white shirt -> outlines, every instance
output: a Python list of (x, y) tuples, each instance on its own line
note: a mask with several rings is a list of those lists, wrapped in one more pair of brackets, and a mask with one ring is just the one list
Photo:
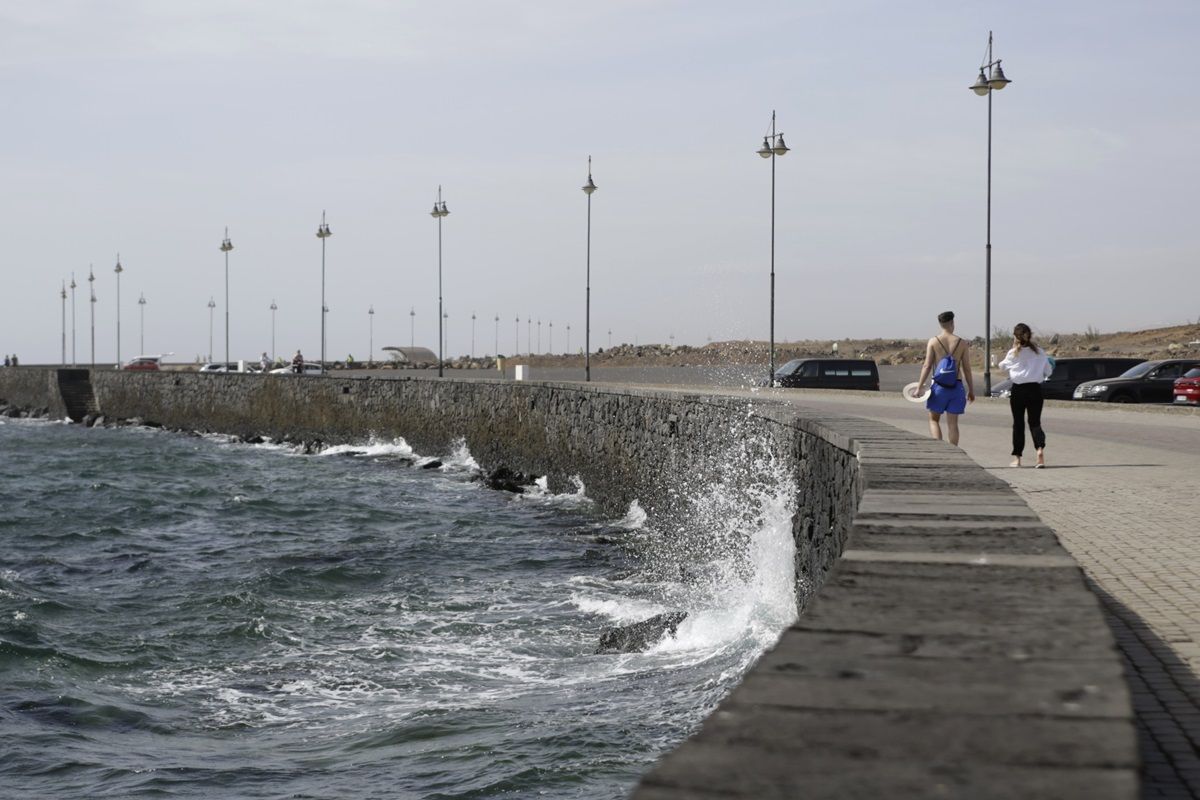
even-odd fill
[(1019, 349), (1015, 348), (1009, 350), (1003, 361), (999, 364), (1000, 369), (1008, 371), (1010, 380), (1015, 384), (1040, 383), (1050, 376), (1053, 368), (1044, 350), (1035, 351), (1027, 346)]

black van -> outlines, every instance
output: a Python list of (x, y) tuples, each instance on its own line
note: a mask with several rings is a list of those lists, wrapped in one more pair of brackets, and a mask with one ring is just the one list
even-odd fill
[(876, 364), (872, 359), (836, 359), (810, 358), (790, 360), (776, 370), (774, 385), (786, 388), (852, 389), (874, 391), (879, 391), (879, 376)]
[[(1043, 398), (1049, 399), (1071, 400), (1075, 389), (1079, 384), (1089, 381), (1114, 377), (1120, 375), (1135, 365), (1142, 363), (1145, 359), (1112, 357), (1057, 358), (1052, 374), (1042, 385)], [(992, 397), (1007, 397), (1011, 389), (1011, 381), (1006, 379), (993, 385), (991, 393)]]

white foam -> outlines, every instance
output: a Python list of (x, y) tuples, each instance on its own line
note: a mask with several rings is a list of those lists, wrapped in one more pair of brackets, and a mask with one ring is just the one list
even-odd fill
[(632, 531), (642, 529), (647, 520), (647, 514), (636, 498), (631, 501), (625, 516), (621, 520), (616, 523), (617, 527)]
[(401, 436), (391, 440), (381, 440), (372, 435), (366, 444), (345, 444), (333, 445), (323, 449), (316, 455), (323, 456), (328, 456), (349, 454), (358, 457), (399, 456), (410, 458), (415, 458), (416, 454), (408, 443)]
[(456, 471), (480, 472), (480, 466), (472, 456), (464, 439), (460, 437), (455, 441), (451, 454), (444, 459), (440, 469), (447, 472)]
[(538, 477), (533, 484), (524, 493), (514, 495), (514, 501), (535, 502), (551, 506), (563, 508), (579, 508), (589, 506), (594, 502), (586, 494), (586, 488), (580, 476), (574, 475), (569, 478), (576, 489), (572, 492), (565, 492), (557, 495), (549, 490), (547, 476)]
[(625, 596), (598, 597), (574, 592), (571, 596), (571, 604), (586, 613), (602, 616), (621, 624), (640, 621), (664, 612), (666, 609), (660, 604)]

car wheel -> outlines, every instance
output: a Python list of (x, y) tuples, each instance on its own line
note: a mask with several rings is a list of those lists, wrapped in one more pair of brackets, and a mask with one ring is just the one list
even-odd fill
[(1135, 402), (1133, 396), (1127, 393), (1119, 393), (1111, 398), (1109, 402), (1120, 403), (1131, 403)]

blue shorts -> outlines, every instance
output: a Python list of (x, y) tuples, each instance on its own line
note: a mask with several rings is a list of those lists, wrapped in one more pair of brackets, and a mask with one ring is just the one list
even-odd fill
[(959, 415), (965, 412), (967, 401), (966, 391), (963, 383), (960, 379), (954, 387), (945, 387), (935, 382), (932, 383), (931, 393), (926, 402), (926, 409), (935, 413), (947, 413)]

